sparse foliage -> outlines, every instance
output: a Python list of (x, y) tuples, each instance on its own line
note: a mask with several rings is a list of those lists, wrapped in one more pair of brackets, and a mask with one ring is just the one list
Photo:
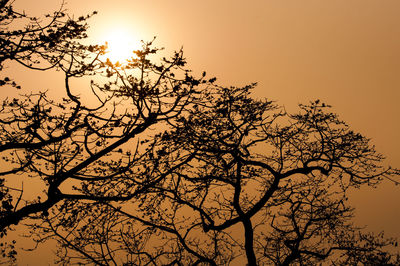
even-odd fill
[[(250, 94), (253, 85), (242, 88), (223, 88), (212, 86), (203, 89), (197, 98), (185, 106), (185, 110), (177, 119), (171, 120), (171, 129), (160, 133), (147, 140), (149, 144), (130, 167), (132, 171), (127, 176), (115, 177), (120, 182), (131, 183), (127, 187), (135, 188), (139, 179), (151, 184), (144, 193), (133, 194), (130, 200), (115, 204), (111, 202), (82, 203), (74, 202), (52, 216), (42, 225), (45, 231), (63, 237), (61, 243), (64, 252), (59, 255), (64, 260), (77, 257), (67, 251), (67, 247), (80, 253), (81, 259), (101, 264), (124, 263), (129, 265), (146, 264), (200, 264), (222, 265), (239, 260), (245, 260), (251, 265), (261, 264), (274, 265), (302, 264), (311, 265), (326, 262), (337, 265), (363, 263), (375, 264), (379, 262), (396, 265), (400, 258), (390, 254), (386, 248), (397, 246), (396, 241), (371, 234), (365, 234), (352, 224), (353, 210), (347, 202), (349, 189), (366, 185), (377, 185), (381, 179), (398, 175), (396, 171), (379, 166), (382, 158), (362, 135), (355, 133), (333, 113), (329, 112), (330, 107), (318, 101), (300, 107), (300, 113), (290, 115), (270, 101), (254, 100)], [(95, 184), (84, 193), (94, 194), (100, 191), (112, 191), (118, 195), (127, 193), (126, 187), (107, 182)]]
[[(392, 254), (388, 248), (397, 246), (396, 240), (364, 232), (352, 224), (353, 210), (348, 203), (349, 189), (378, 184), (385, 177), (395, 183), (399, 174), (397, 170), (383, 167), (383, 158), (362, 135), (354, 132), (319, 100), (300, 106), (298, 113), (290, 114), (272, 101), (254, 99), (251, 94), (254, 84), (241, 88), (216, 86), (214, 78), (207, 78), (205, 73), (197, 78), (187, 69), (182, 51), (178, 51), (170, 58), (154, 59), (158, 51), (149, 41), (125, 63), (114, 64), (102, 58), (105, 46), (82, 46), (76, 41), (85, 36), (87, 17), (64, 21), (65, 14), (60, 10), (50, 17), (50, 23), (42, 27), (38, 19), (30, 18), (31, 22), (24, 30), (8, 30), (14, 20), (30, 17), (13, 10), (9, 1), (1, 1), (1, 24), (6, 30), (1, 34), (0, 65), (11, 59), (33, 69), (57, 68), (65, 73), (65, 94), (61, 101), (49, 99), (46, 93), (37, 92), (2, 102), (0, 116), (0, 153), (6, 164), (1, 170), (0, 194), (1, 198), (0, 227), (3, 237), (9, 227), (25, 221), (30, 229), (30, 235), (39, 243), (55, 238), (58, 242), (58, 262), (67, 265), (79, 263), (126, 265), (224, 265), (235, 262), (246, 262), (250, 265), (311, 265), (328, 262), (337, 265), (362, 263), (368, 265), (400, 263), (399, 257)], [(88, 98), (78, 95), (72, 86), (72, 79), (95, 75), (88, 86)], [(28, 198), (22, 182), (23, 178), (38, 181), (44, 192)], [(13, 244), (0, 250), (11, 258), (15, 257)], [(3, 85), (18, 86), (9, 78), (4, 78)]]

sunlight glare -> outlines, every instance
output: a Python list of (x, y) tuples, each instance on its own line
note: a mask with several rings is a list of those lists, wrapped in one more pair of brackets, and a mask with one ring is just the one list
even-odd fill
[(140, 42), (134, 39), (132, 32), (127, 31), (119, 29), (121, 30), (114, 30), (108, 34), (107, 34), (106, 38), (107, 46), (108, 46), (106, 55), (105, 56), (110, 59), (110, 61), (114, 63), (118, 62), (122, 63), (133, 56), (134, 56), (133, 51), (141, 48)]

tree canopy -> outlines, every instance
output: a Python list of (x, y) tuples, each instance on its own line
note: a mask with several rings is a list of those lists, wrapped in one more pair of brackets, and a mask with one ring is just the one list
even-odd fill
[[(29, 69), (42, 70), (56, 69), (65, 73), (62, 99), (50, 99), (46, 92), (37, 91), (14, 99), (6, 99), (2, 102), (0, 117), (0, 151), (4, 163), (1, 167), (0, 198), (0, 230), (3, 238), (9, 228), (22, 222), (30, 229), (29, 235), (39, 243), (52, 239), (58, 242), (57, 260), (61, 264), (81, 263), (125, 265), (224, 265), (240, 261), (253, 265), (310, 265), (326, 262), (337, 265), (350, 264), (399, 264), (400, 260), (389, 247), (398, 245), (395, 240), (361, 230), (352, 224), (353, 209), (348, 202), (351, 188), (361, 188), (366, 185), (376, 186), (385, 178), (397, 184), (398, 170), (384, 167), (384, 158), (374, 148), (366, 137), (353, 131), (331, 111), (331, 107), (317, 100), (299, 106), (298, 112), (291, 114), (271, 100), (253, 98), (252, 91), (257, 84), (240, 87), (217, 86), (215, 78), (192, 74), (181, 51), (177, 51), (169, 58), (157, 58), (158, 49), (148, 41), (124, 63), (113, 63), (106, 59), (106, 46), (80, 44), (79, 40), (86, 37), (87, 16), (73, 20), (61, 9), (48, 17), (48, 23), (42, 25), (38, 19), (14, 10), (10, 1), (1, 1), (0, 66), (14, 60)], [(87, 91), (91, 96), (90, 100), (77, 94), (71, 80), (91, 76)], [(30, 198), (24, 194), (23, 177), (38, 182), (43, 190)], [(14, 242), (3, 245), (3, 256), (15, 259)], [(12, 78), (4, 77), (1, 84), (5, 90), (20, 86)], [(17, 20), (28, 20), (23, 29), (13, 29)]]

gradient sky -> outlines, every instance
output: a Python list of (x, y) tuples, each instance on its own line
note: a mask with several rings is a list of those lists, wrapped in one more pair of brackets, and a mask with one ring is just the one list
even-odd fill
[[(255, 97), (264, 97), (275, 100), (290, 111), (295, 111), (298, 103), (306, 103), (311, 100), (320, 99), (334, 107), (334, 111), (354, 129), (371, 138), (378, 151), (387, 156), (387, 163), (400, 169), (400, 118), (400, 17), (400, 0), (302, 0), (271, 1), (265, 0), (244, 1), (234, 0), (205, 0), (201, 1), (155, 0), (67, 0), (66, 9), (76, 17), (96, 10), (100, 13), (91, 19), (89, 32), (92, 42), (101, 42), (109, 31), (120, 28), (129, 31), (136, 40), (150, 40), (157, 35), (156, 46), (165, 47), (165, 55), (183, 47), (190, 66), (198, 75), (205, 69), (209, 75), (218, 77), (219, 84), (241, 86), (254, 82), (259, 84), (255, 92)], [(390, 235), (400, 237), (398, 222), (400, 215), (400, 187), (388, 183), (375, 190), (369, 189), (354, 193), (354, 204), (357, 210), (357, 224), (370, 226), (366, 229), (377, 231), (384, 230)], [(62, 0), (15, 0), (15, 8), (37, 16), (58, 9)], [(59, 84), (59, 75), (55, 74), (40, 83), (34, 75), (25, 77), (26, 84), (33, 84), (50, 90)], [(12, 72), (18, 72), (20, 68), (12, 68)]]

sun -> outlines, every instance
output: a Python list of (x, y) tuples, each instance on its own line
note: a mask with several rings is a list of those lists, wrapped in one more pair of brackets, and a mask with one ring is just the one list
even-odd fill
[(134, 56), (133, 51), (141, 48), (140, 42), (134, 38), (134, 34), (128, 30), (118, 29), (112, 29), (109, 33), (105, 35), (105, 41), (107, 44), (107, 51), (105, 55), (110, 61), (114, 63), (118, 62), (122, 63), (133, 56)]

